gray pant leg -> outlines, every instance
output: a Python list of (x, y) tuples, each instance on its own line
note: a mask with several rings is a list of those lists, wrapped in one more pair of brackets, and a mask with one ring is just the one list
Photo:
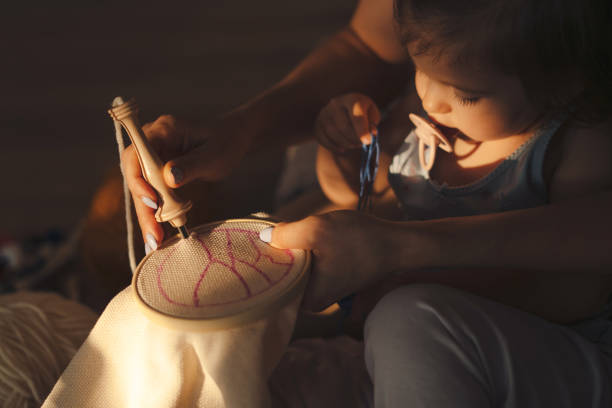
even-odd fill
[(375, 407), (446, 408), (514, 407), (571, 408), (577, 407), (612, 408), (612, 357), (601, 352), (599, 348), (569, 328), (551, 323), (532, 315), (455, 289), (434, 285), (413, 285), (397, 289), (383, 298), (368, 317), (365, 328), (366, 364), (374, 386)]

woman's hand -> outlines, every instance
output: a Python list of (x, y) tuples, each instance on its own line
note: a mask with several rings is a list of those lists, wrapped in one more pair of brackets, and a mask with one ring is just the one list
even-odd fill
[(380, 113), (375, 103), (367, 96), (356, 93), (350, 93), (332, 99), (321, 111), (317, 117), (315, 124), (315, 132), (316, 138), (321, 145), (333, 152), (343, 152), (347, 150), (361, 147), (363, 143), (369, 144), (371, 140), (370, 134), (376, 127), (380, 121)]
[[(144, 125), (143, 130), (149, 142), (165, 164), (163, 170), (164, 179), (167, 185), (173, 188), (179, 187), (197, 178), (212, 181), (223, 179), (229, 174), (232, 168), (246, 150), (244, 144), (229, 142), (227, 136), (228, 131), (233, 136), (242, 134), (238, 131), (200, 128), (193, 127), (169, 115), (163, 115), (153, 122)], [(144, 241), (151, 250), (155, 250), (163, 238), (163, 229), (157, 222), (154, 216), (158, 203), (157, 193), (146, 181), (143, 177), (136, 153), (132, 145), (123, 152), (121, 160), (128, 187), (131, 193)]]
[(311, 250), (313, 255), (311, 274), (302, 305), (306, 310), (319, 311), (343, 297), (361, 290), (385, 277), (389, 270), (387, 261), (391, 256), (386, 240), (389, 235), (388, 222), (356, 211), (337, 211), (315, 216), (311, 216), (296, 222), (278, 224), (272, 231), (270, 237), (261, 237), (266, 241), (271, 238), (270, 245), (281, 248), (298, 248)]

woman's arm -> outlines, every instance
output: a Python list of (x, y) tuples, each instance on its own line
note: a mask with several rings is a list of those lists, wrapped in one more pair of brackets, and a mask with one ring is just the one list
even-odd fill
[(397, 250), (398, 255), (392, 269), (396, 270), (432, 267), (449, 268), (460, 267), (523, 269), (572, 272), (583, 274), (612, 274), (612, 191), (606, 191), (590, 196), (539, 207), (477, 216), (452, 218), (415, 222), (395, 222), (387, 239)]
[[(193, 180), (216, 181), (225, 179), (249, 151), (272, 145), (285, 146), (311, 136), (316, 114), (331, 97), (352, 90), (368, 93), (382, 105), (402, 90), (401, 82), (410, 77), (410, 67), (393, 30), (392, 0), (362, 0), (359, 4), (350, 25), (316, 49), (285, 78), (262, 94), (204, 127), (194, 128), (165, 115), (146, 128), (147, 137), (161, 150), (159, 155), (167, 161), (163, 171), (166, 184), (175, 189)], [(143, 178), (135, 151), (129, 146), (121, 158), (143, 235), (150, 233), (158, 243), (163, 239), (163, 230), (154, 219), (154, 210), (143, 203), (141, 196), (156, 201), (157, 195)]]
[(585, 197), (534, 208), (484, 215), (413, 222), (398, 222), (386, 221), (353, 211), (341, 211), (308, 217), (300, 221), (278, 225), (272, 233), (271, 244), (283, 248), (302, 248), (312, 250), (316, 257), (304, 301), (305, 308), (319, 310), (349, 294), (373, 288), (370, 306), (375, 304), (376, 299), (395, 286), (407, 283), (438, 283), (464, 289), (528, 311), (554, 321), (573, 321), (587, 316), (600, 308), (611, 291), (612, 249), (612, 190)]
[(392, 231), (385, 239), (391, 253), (397, 254), (389, 268), (390, 276), (396, 281), (441, 283), (468, 290), (556, 321), (571, 321), (586, 317), (600, 309), (612, 290), (612, 257), (609, 252), (612, 247), (612, 213), (612, 191), (605, 191), (591, 196), (528, 209), (470, 217), (453, 218), (411, 223), (396, 223), (388, 229)]
[[(383, 106), (403, 91), (403, 85), (412, 75), (412, 66), (395, 33), (393, 17), (393, 0), (360, 0), (349, 25), (312, 52), (279, 83), (229, 114), (231, 118), (238, 117), (250, 140), (256, 140), (260, 143), (292, 143), (312, 135), (312, 129), (317, 113), (332, 97), (349, 92), (360, 92), (373, 98), (379, 106)], [(288, 135), (298, 135), (293, 139), (287, 139)]]
[(587, 127), (569, 123), (558, 131), (548, 150), (544, 170), (549, 188), (549, 198), (551, 205), (522, 211), (426, 222), (422, 224), (424, 233), (419, 244), (433, 242), (437, 247), (420, 246), (419, 254), (425, 257), (425, 270), (406, 272), (409, 281), (438, 282), (465, 289), (523, 309), (556, 321), (576, 320), (597, 312), (607, 300), (612, 290), (612, 270), (607, 252), (612, 239), (607, 231), (612, 222), (606, 206), (611, 200), (608, 195), (612, 188), (612, 168), (609, 161), (612, 156), (612, 126), (610, 121)]

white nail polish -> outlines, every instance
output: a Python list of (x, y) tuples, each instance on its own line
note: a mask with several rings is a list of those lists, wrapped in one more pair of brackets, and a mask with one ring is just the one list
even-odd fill
[(268, 243), (272, 242), (271, 241), (271, 238), (273, 227), (269, 227), (260, 231), (259, 236), (261, 241)]
[(151, 233), (147, 233), (146, 236), (146, 242), (150, 247), (152, 251), (154, 251), (156, 250), (158, 246), (157, 242), (154, 237)]
[(147, 255), (152, 251), (149, 245), (147, 244), (149, 243), (145, 243), (144, 247), (145, 251), (145, 255)]
[(144, 196), (142, 196), (141, 199), (144, 204), (149, 207), (153, 209), (157, 209), (158, 207), (158, 206), (151, 198)]

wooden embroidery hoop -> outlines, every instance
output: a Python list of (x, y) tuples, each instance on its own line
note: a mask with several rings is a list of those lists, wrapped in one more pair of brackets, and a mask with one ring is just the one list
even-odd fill
[[(274, 296), (265, 296), (259, 297), (255, 306), (236, 312), (234, 307), (231, 313), (220, 313), (214, 317), (198, 318), (177, 316), (155, 308), (151, 303), (159, 299), (159, 295), (152, 295), (153, 300), (149, 303), (138, 290), (143, 268), (158, 252), (153, 252), (143, 258), (134, 270), (131, 288), (137, 303), (145, 315), (152, 321), (163, 326), (185, 331), (205, 331), (226, 329), (252, 322), (281, 309), (303, 292), (307, 281), (307, 273), (310, 267), (311, 257), (307, 250), (289, 250), (300, 255), (301, 263), (292, 281), (283, 283), (282, 293), (274, 293)], [(191, 202), (180, 200), (173, 190), (166, 185), (162, 175), (163, 163), (151, 147), (141, 128), (137, 117), (138, 107), (134, 100), (126, 102), (120, 96), (113, 101), (113, 107), (108, 111), (111, 117), (125, 129), (134, 146), (144, 178), (158, 192), (160, 199), (159, 206), (155, 215), (157, 222), (167, 221), (173, 226), (178, 228), (183, 237), (176, 236), (165, 241), (157, 251), (167, 248), (190, 236), (185, 228), (186, 214), (191, 207)], [(194, 229), (193, 233), (200, 235), (222, 224), (255, 223), (268, 227), (276, 225), (273, 221), (252, 217), (253, 218), (236, 219), (204, 224)], [(249, 301), (250, 293), (248, 284), (243, 281), (247, 291), (246, 303), (252, 306), (253, 300)], [(157, 278), (160, 293), (162, 291), (161, 268)], [(281, 281), (271, 282), (266, 276), (271, 289)], [(129, 231), (129, 216), (128, 221), (128, 242), (132, 243)], [(295, 272), (293, 263), (287, 273)], [(218, 263), (209, 258), (208, 264)], [(196, 286), (196, 298), (199, 286)], [(168, 297), (167, 302), (173, 302)], [(182, 303), (181, 306), (190, 306)]]
[[(172, 329), (184, 331), (199, 332), (228, 329), (247, 324), (271, 315), (280, 310), (302, 293), (306, 286), (311, 260), (310, 252), (305, 250), (292, 250), (301, 255), (303, 260), (301, 265), (294, 266), (298, 269), (292, 280), (282, 292), (273, 297), (262, 298), (256, 306), (237, 312), (226, 314), (220, 312), (218, 316), (211, 318), (191, 318), (175, 316), (161, 311), (149, 304), (141, 295), (138, 290), (138, 283), (143, 266), (153, 256), (154, 252), (144, 257), (137, 267), (133, 275), (131, 288), (138, 305), (148, 319), (155, 323)], [(256, 218), (244, 218), (242, 219), (233, 219), (205, 224), (196, 228), (191, 232), (199, 235), (207, 232), (222, 224), (259, 223), (266, 226), (276, 226), (275, 222)], [(159, 249), (168, 247), (178, 242), (181, 238), (178, 235), (165, 241)]]

